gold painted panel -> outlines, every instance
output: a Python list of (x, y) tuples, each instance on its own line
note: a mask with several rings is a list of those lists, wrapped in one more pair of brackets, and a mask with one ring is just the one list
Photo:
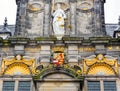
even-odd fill
[(92, 68), (91, 66), (87, 73), (89, 75), (115, 75), (115, 73), (113, 69), (108, 65), (104, 64), (95, 64), (97, 65), (93, 65)]
[(59, 52), (57, 51), (61, 52), (64, 52), (65, 48), (62, 46), (55, 46), (57, 47), (53, 47), (52, 50), (54, 52)]
[(29, 69), (31, 66), (31, 72), (34, 73), (35, 72), (34, 68), (35, 70), (35, 59), (31, 57), (27, 56), (24, 56), (19, 55), (15, 56), (9, 56), (3, 59), (2, 62), (1, 73), (4, 74), (4, 73), (7, 74), (11, 74), (9, 75), (14, 74), (13, 72), (17, 73), (15, 72), (19, 71), (17, 72), (24, 75), (26, 74), (30, 74), (30, 69)]
[(3, 74), (8, 75), (30, 75), (31, 72), (30, 71), (29, 67), (26, 65), (22, 63), (14, 63), (12, 64), (8, 67), (7, 68), (4, 72)]
[(109, 51), (120, 51), (120, 46), (108, 46), (107, 49)]
[(35, 53), (40, 51), (41, 49), (41, 47), (39, 46), (37, 47), (29, 47), (25, 48), (25, 50), (26, 52)]
[(79, 52), (94, 52), (95, 50), (95, 48), (91, 47), (79, 47), (78, 51), (79, 49)]
[(112, 57), (113, 56), (98, 54), (100, 55), (92, 55), (84, 59), (84, 68), (83, 66), (84, 70), (84, 74), (85, 74), (88, 75), (86, 74), (93, 75), (97, 75), (101, 74), (108, 75), (118, 75), (118, 60), (116, 58)]

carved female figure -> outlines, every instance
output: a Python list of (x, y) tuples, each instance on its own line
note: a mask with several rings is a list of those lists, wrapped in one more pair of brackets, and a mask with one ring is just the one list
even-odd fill
[(64, 35), (65, 30), (64, 29), (64, 24), (65, 24), (64, 20), (66, 17), (66, 16), (65, 12), (61, 9), (61, 6), (58, 2), (57, 6), (57, 10), (53, 13), (53, 18), (54, 16), (53, 21), (53, 26), (54, 34), (59, 36), (60, 35)]

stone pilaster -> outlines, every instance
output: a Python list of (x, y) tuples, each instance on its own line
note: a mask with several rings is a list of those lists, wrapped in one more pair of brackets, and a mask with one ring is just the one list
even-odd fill
[(95, 29), (96, 34), (95, 34), (97, 37), (96, 33), (97, 34), (100, 34), (100, 4), (99, 6), (100, 2), (99, 0), (95, 0), (94, 3), (94, 10), (95, 8), (94, 12), (95, 22)]
[(104, 87), (103, 80), (100, 80), (100, 87), (101, 91), (104, 91)]
[(51, 50), (49, 45), (43, 45), (41, 46), (40, 57), (40, 61), (43, 62), (50, 62), (50, 57), (51, 53), (50, 50)]
[(95, 21), (95, 29), (96, 33), (95, 36), (104, 36), (105, 34), (104, 21), (104, 2), (100, 0), (95, 0), (94, 3), (94, 10), (95, 8), (94, 13), (94, 15), (95, 19), (94, 17)]
[(17, 12), (16, 25), (16, 30), (15, 35), (20, 36), (25, 36), (25, 24), (26, 10), (27, 2), (29, 1), (26, 0), (21, 0), (23, 1), (19, 1), (17, 4), (17, 9), (18, 7)]
[(74, 45), (69, 45), (68, 48), (68, 61), (71, 62), (78, 62), (78, 46)]
[(101, 18), (102, 26), (101, 24), (102, 30), (101, 30), (103, 33), (103, 35), (106, 35), (105, 26), (105, 20), (104, 16), (105, 18), (104, 10), (104, 6), (105, 0), (102, 0), (101, 3)]
[(2, 91), (3, 84), (3, 80), (0, 80), (0, 91)]
[(18, 91), (18, 80), (15, 80), (15, 84), (14, 91)]
[(120, 91), (120, 80), (118, 78), (116, 81), (116, 85), (117, 91)]
[(70, 18), (71, 26), (71, 31), (70, 35), (73, 36), (75, 36), (76, 30), (76, 23), (75, 25), (76, 19), (75, 21), (76, 13), (76, 2), (72, 3), (74, 2), (70, 2), (70, 10), (71, 16), (70, 14), (71, 20)]
[(21, 23), (20, 21), (21, 24), (20, 29), (21, 29), (20, 32), (22, 33), (19, 33), (23, 36), (25, 36), (25, 28), (26, 24), (25, 26), (26, 16), (26, 10), (27, 2), (24, 0), (21, 5), (20, 15), (21, 19)]
[(20, 33), (20, 18), (19, 20), (20, 16), (20, 12), (19, 14), (20, 10), (20, 2), (21, 4), (20, 0), (18, 1), (17, 2), (17, 9), (16, 20), (15, 33), (15, 35), (19, 35)]
[(50, 4), (49, 0), (46, 0), (45, 7), (44, 22), (44, 36), (49, 36), (50, 32)]

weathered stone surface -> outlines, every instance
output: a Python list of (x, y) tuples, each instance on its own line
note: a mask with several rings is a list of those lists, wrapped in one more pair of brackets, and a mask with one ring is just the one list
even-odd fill
[[(103, 36), (105, 33), (105, 26), (103, 26), (104, 22), (104, 17), (100, 17), (103, 16), (104, 16), (104, 2), (100, 1), (97, 1), (97, 0), (93, 2), (89, 0), (84, 1), (78, 0), (55, 0), (54, 2), (50, 0), (46, 0), (45, 2), (42, 0), (40, 1), (30, 1), (26, 2), (29, 4), (27, 7), (26, 3), (23, 3), (21, 2), (19, 9), (20, 10), (18, 16), (18, 18), (21, 17), (19, 23), (21, 27), (21, 29), (20, 31), (18, 27), (18, 33), (22, 34), (22, 35), (30, 37), (47, 36), (54, 35), (52, 22), (53, 22), (52, 14), (56, 8), (56, 3), (61, 3), (62, 7), (65, 12), (67, 16), (67, 18), (65, 22), (65, 35), (70, 35), (72, 38), (72, 36), (90, 38), (88, 37), (97, 36)], [(24, 13), (20, 13), (21, 10)]]
[[(31, 71), (29, 76), (21, 75), (13, 75), (15, 76), (7, 75), (2, 74), (0, 77), (0, 91), (2, 91), (3, 81), (15, 81), (15, 90), (18, 90), (19, 81), (30, 81), (31, 85), (30, 90), (33, 91), (69, 91), (67, 90), (74, 91), (88, 91), (88, 86), (87, 82), (90, 81), (96, 82), (100, 82), (101, 91), (105, 90), (104, 89), (104, 81), (116, 81), (116, 87), (117, 91), (119, 91), (120, 85), (119, 74), (120, 76), (120, 69), (118, 69), (120, 62), (120, 38), (114, 39), (109, 37), (105, 37), (104, 22), (104, 4), (105, 0), (53, 0), (38, 0), (17, 0), (18, 9), (17, 13), (16, 30), (12, 32), (13, 36), (15, 31), (16, 38), (9, 38), (5, 40), (0, 39), (0, 66), (6, 70), (7, 66), (3, 67), (4, 60), (3, 59), (7, 57), (11, 58), (12, 56), (14, 59), (14, 55), (21, 55), (21, 57), (30, 57), (28, 58), (34, 57), (35, 63), (33, 66), (33, 74)], [(52, 24), (53, 22), (53, 18), (52, 14), (56, 8), (56, 3), (60, 3), (67, 17), (65, 21), (65, 36), (61, 40), (57, 40), (56, 36), (54, 36), (53, 28)], [(108, 74), (112, 71), (108, 69), (115, 70), (112, 75), (108, 75), (104, 74), (100, 75), (101, 73), (101, 69), (97, 69), (96, 68), (100, 68), (100, 66), (104, 67), (106, 64), (109, 69), (104, 68)], [(106, 28), (112, 32), (106, 34), (112, 35), (113, 30), (118, 26), (114, 24), (110, 30), (108, 24)], [(92, 73), (97, 70), (99, 74), (91, 75), (87, 74), (87, 73), (91, 67), (93, 70)], [(111, 60), (106, 61), (100, 58), (97, 54), (107, 57)], [(89, 69), (87, 71), (84, 67), (89, 65)], [(92, 64), (97, 61), (95, 60), (98, 59), (98, 63)], [(27, 61), (25, 62), (29, 64), (31, 62)], [(12, 60), (8, 60), (8, 64)], [(81, 81), (81, 79), (84, 75), (85, 79), (83, 77)], [(84, 80), (85, 84), (82, 84)], [(87, 58), (88, 62), (85, 60)], [(112, 65), (108, 65), (108, 63), (111, 64)], [(32, 68), (30, 66), (30, 71)], [(92, 66), (96, 66), (94, 67), (92, 68)], [(97, 37), (102, 36), (104, 37)], [(0, 74), (1, 75), (1, 70)]]

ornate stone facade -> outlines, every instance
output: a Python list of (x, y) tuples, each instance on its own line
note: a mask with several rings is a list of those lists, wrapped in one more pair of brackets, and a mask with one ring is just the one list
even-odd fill
[[(20, 35), (25, 36), (34, 37), (43, 36), (41, 37), (54, 35), (52, 23), (53, 21), (53, 14), (56, 9), (57, 5), (57, 3), (61, 4), (61, 8), (63, 9), (66, 14), (67, 17), (66, 18), (64, 28), (65, 26), (65, 36), (70, 36), (83, 37), (88, 36), (86, 37), (96, 36), (103, 36), (105, 35), (104, 16), (104, 0), (84, 0), (86, 1), (80, 0), (74, 0), (76, 1), (68, 0), (30, 0), (28, 1), (24, 0), (20, 0), (22, 1), (17, 1), (18, 3), (18, 14), (17, 19), (18, 17), (17, 23), (18, 23), (19, 21), (19, 26), (17, 25), (19, 27), (16, 27), (16, 35)], [(20, 31), (21, 31), (20, 34), (18, 32)], [(98, 34), (99, 32), (99, 35)]]
[[(5, 38), (7, 39), (0, 38), (0, 62), (1, 60), (0, 67), (0, 91), (8, 91), (8, 89), (12, 91), (72, 91), (120, 91), (120, 81), (119, 77), (120, 75), (119, 71), (120, 61), (119, 57), (120, 51), (120, 41), (119, 37), (117, 38), (113, 38), (109, 36), (105, 35), (104, 18), (104, 6), (105, 0), (16, 0), (18, 7), (15, 34), (12, 33), (11, 37)], [(57, 8), (56, 5), (59, 4), (61, 8), (65, 13), (67, 19), (64, 20), (64, 24), (59, 27), (64, 27), (65, 33), (60, 40), (56, 37), (54, 33), (52, 24), (53, 22), (53, 18), (52, 14), (54, 13)], [(61, 21), (62, 17), (58, 15), (57, 20), (58, 22)]]

